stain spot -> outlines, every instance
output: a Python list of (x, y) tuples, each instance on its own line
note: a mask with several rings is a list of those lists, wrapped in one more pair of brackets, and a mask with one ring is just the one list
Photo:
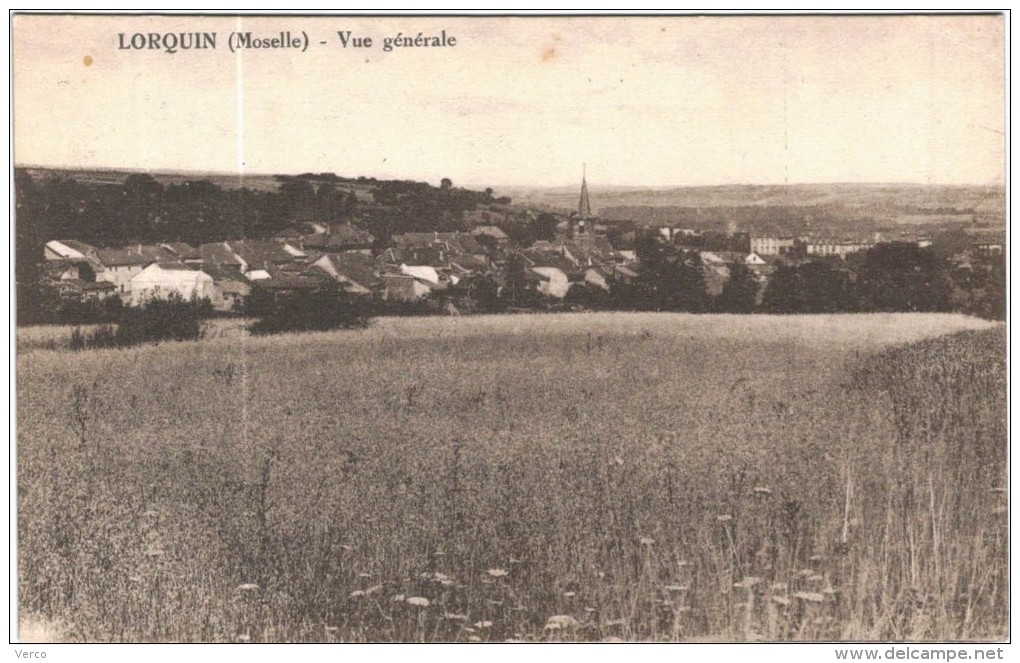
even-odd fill
[(93, 59), (91, 55), (87, 55), (83, 57), (83, 62), (86, 67), (90, 67), (93, 63)]
[(542, 52), (541, 57), (541, 62), (547, 62), (554, 59), (558, 57), (558, 53), (555, 48), (550, 46), (545, 48)]

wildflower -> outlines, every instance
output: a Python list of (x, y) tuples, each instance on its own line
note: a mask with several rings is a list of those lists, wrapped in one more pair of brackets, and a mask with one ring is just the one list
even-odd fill
[(142, 577), (136, 575), (128, 577), (130, 578), (128, 579), (133, 582), (139, 583), (143, 581)]
[(794, 594), (794, 598), (810, 602), (819, 603), (824, 601), (824, 595), (820, 593), (814, 592), (806, 592), (802, 591)]
[(783, 606), (790, 606), (790, 601), (788, 598), (780, 596), (774, 596), (770, 599), (776, 603)]
[(508, 561), (510, 562), (508, 563), (512, 565), (515, 564), (520, 564), (521, 560), (510, 557)]
[(494, 624), (490, 621), (484, 621), (475, 622), (474, 627), (480, 630), (488, 628)]
[(446, 552), (439, 550), (438, 550), (433, 553), (434, 556), (439, 557), (445, 556)]
[(608, 627), (625, 626), (627, 623), (626, 619), (621, 618), (621, 619), (610, 620), (605, 622), (604, 626)]
[(771, 585), (770, 590), (777, 592), (783, 592), (787, 591), (788, 587), (787, 583), (776, 582)]
[(364, 573), (358, 573), (358, 577), (361, 578), (370, 578), (371, 576), (371, 574), (362, 572)]
[(602, 639), (601, 643), (622, 643), (624, 642), (621, 638), (614, 636), (609, 636)]
[(503, 604), (503, 600), (498, 600), (490, 599), (486, 601), (489, 605), (496, 606), (502, 606)]
[(427, 598), (417, 596), (413, 596), (406, 599), (406, 603), (418, 607), (427, 607), (431, 604)]
[(663, 588), (670, 592), (674, 593), (686, 591), (688, 590), (688, 586), (684, 585), (668, 585)]
[(240, 642), (246, 642), (250, 641), (250, 635), (248, 634), (237, 634), (236, 636), (236, 640)]
[(676, 563), (678, 567), (684, 567), (689, 565), (689, 562), (685, 560), (680, 560)]
[(406, 600), (406, 596), (403, 594), (397, 594), (392, 597), (392, 601), (397, 602), (403, 602)]
[(340, 544), (339, 547), (340, 548), (345, 551), (349, 551), (352, 549), (351, 546), (343, 544)]
[(576, 628), (579, 624), (578, 620), (571, 616), (567, 615), (554, 615), (548, 619), (547, 623), (543, 630), (555, 630)]
[(732, 516), (729, 514), (721, 514), (716, 517), (716, 520), (721, 523), (727, 522), (732, 520)]
[(236, 591), (251, 591), (258, 590), (259, 586), (254, 583), (244, 583), (237, 586)]
[(563, 593), (563, 596), (568, 598), (572, 598), (576, 596), (576, 593), (572, 591), (568, 591)]
[(351, 592), (349, 596), (352, 598), (358, 598), (362, 597), (366, 595), (366, 592), (362, 590), (356, 590)]
[(594, 613), (597, 611), (595, 607), (586, 606), (584, 609), (586, 613), (590, 613), (588, 614)]
[(814, 569), (803, 569), (798, 572), (798, 576), (805, 578), (815, 575)]
[(809, 557), (809, 561), (816, 562), (820, 561), (823, 559), (822, 555), (816, 554)]
[(734, 587), (740, 588), (744, 588), (749, 589), (754, 586), (761, 582), (761, 578), (756, 577), (752, 576), (747, 576), (741, 582), (734, 583)]
[(448, 620), (461, 621), (466, 621), (468, 618), (468, 616), (463, 614), (457, 613), (452, 613), (446, 612), (448, 613), (444, 613), (443, 618)]
[(164, 555), (165, 551), (161, 549), (148, 549), (145, 554), (150, 557), (155, 557)]
[(619, 456), (615, 456), (612, 462), (617, 465), (621, 467), (624, 463), (624, 460)]
[(365, 590), (365, 595), (370, 595), (382, 589), (383, 585), (379, 584), (381, 585), (376, 585)]
[(509, 575), (509, 572), (503, 569), (499, 568), (488, 569), (487, 573), (489, 576), (497, 578), (505, 577)]
[(772, 492), (771, 489), (765, 486), (756, 486), (753, 488), (753, 492), (758, 495), (767, 496), (771, 495)]
[(469, 637), (468, 635), (468, 640), (472, 642), (481, 642), (481, 638), (479, 636), (475, 635), (470, 635)]
[(338, 631), (338, 627), (334, 626), (325, 626), (325, 631), (328, 633), (334, 633)]
[(476, 629), (473, 628), (468, 626), (464, 626), (461, 630), (467, 633), (475, 633)]
[(639, 543), (644, 546), (651, 546), (655, 544), (655, 540), (649, 537), (642, 537), (639, 539)]
[(816, 574), (813, 574), (807, 578), (808, 583), (809, 582), (821, 582), (825, 580), (824, 576)]

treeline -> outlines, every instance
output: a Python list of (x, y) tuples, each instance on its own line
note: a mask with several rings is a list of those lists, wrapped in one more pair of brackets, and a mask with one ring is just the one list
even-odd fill
[[(44, 243), (52, 239), (72, 238), (101, 247), (175, 241), (193, 244), (243, 238), (267, 238), (295, 223), (314, 221), (322, 223), (356, 222), (378, 238), (413, 231), (450, 230), (461, 229), (463, 212), (487, 203), (510, 202), (504, 198), (493, 198), (491, 189), (481, 192), (457, 188), (446, 178), (439, 187), (412, 181), (345, 180), (331, 175), (278, 176), (276, 192), (245, 188), (225, 189), (207, 180), (186, 181), (179, 184), (164, 184), (148, 174), (131, 174), (120, 184), (85, 182), (59, 176), (36, 179), (23, 170), (15, 170), (15, 185), (17, 254), (24, 262), (41, 260)], [(374, 200), (360, 202), (348, 182), (368, 185)]]
[(639, 277), (629, 284), (614, 284), (602, 303), (605, 307), (638, 310), (752, 313), (927, 312), (962, 312), (992, 319), (1005, 319), (1005, 262), (1002, 258), (988, 259), (967, 270), (950, 270), (950, 264), (930, 248), (921, 248), (911, 243), (884, 243), (859, 253), (849, 255), (845, 261), (838, 258), (821, 258), (804, 262), (778, 265), (763, 286), (749, 267), (741, 264), (729, 266), (730, 274), (719, 295), (710, 296), (705, 281), (705, 270), (698, 253), (647, 242), (638, 247), (642, 268)]

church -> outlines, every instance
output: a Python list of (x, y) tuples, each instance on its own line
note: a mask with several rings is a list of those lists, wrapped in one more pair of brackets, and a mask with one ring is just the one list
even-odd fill
[(577, 238), (594, 235), (595, 230), (595, 224), (598, 219), (592, 212), (586, 180), (586, 168), (583, 168), (580, 198), (576, 212), (571, 212), (570, 221), (570, 234), (572, 238)]

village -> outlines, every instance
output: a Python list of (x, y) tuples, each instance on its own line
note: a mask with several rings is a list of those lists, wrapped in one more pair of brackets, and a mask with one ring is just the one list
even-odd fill
[[(45, 243), (42, 283), (63, 302), (97, 303), (116, 299), (128, 307), (175, 293), (186, 299), (207, 299), (218, 313), (240, 313), (254, 291), (276, 297), (333, 286), (351, 295), (396, 304), (412, 305), (415, 312), (469, 313), (488, 310), (479, 302), (483, 291), (507, 301), (515, 308), (581, 307), (617, 287), (633, 285), (643, 272), (637, 245), (653, 241), (666, 254), (694, 256), (708, 297), (719, 297), (738, 266), (751, 274), (756, 285), (755, 302), (760, 305), (771, 276), (779, 266), (822, 260), (839, 265), (849, 257), (890, 241), (927, 249), (933, 242), (926, 234), (906, 233), (883, 237), (880, 233), (853, 237), (761, 235), (745, 231), (710, 231), (670, 226), (631, 228), (626, 232), (593, 212), (587, 184), (583, 177), (576, 210), (549, 216), (556, 224), (551, 238), (534, 240), (529, 246), (513, 240), (503, 228), (507, 217), (481, 208), (464, 212), (470, 230), (401, 233), (380, 247), (376, 237), (349, 219), (342, 223), (309, 221), (294, 223), (266, 239), (233, 239), (195, 244), (176, 241), (100, 248), (72, 238), (51, 239)], [(975, 234), (968, 246), (949, 257), (949, 268), (959, 274), (988, 269), (990, 260), (1003, 257), (1004, 239), (995, 233)]]

